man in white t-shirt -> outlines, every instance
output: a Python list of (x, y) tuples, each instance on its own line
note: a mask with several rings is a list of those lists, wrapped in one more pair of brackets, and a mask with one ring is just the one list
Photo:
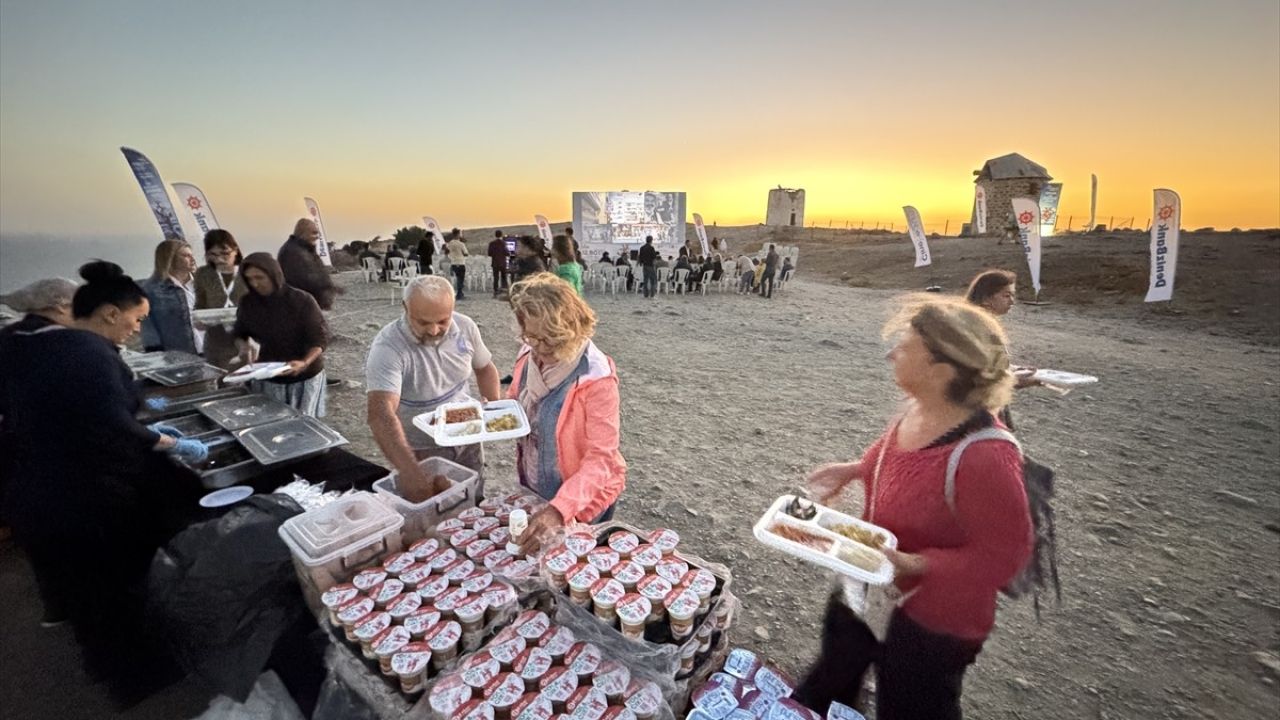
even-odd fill
[(408, 285), (403, 293), (405, 315), (384, 327), (373, 340), (366, 362), (368, 422), (379, 448), (398, 473), (401, 493), (414, 503), (423, 500), (444, 488), (435, 488), (417, 463), (429, 456), (443, 457), (482, 473), (483, 457), (481, 444), (441, 447), (411, 423), (414, 416), (431, 411), (443, 403), (469, 400), (468, 386), (473, 374), (481, 396), (487, 401), (500, 399), (499, 373), (473, 319), (454, 312), (454, 289), (442, 276), (420, 276)]

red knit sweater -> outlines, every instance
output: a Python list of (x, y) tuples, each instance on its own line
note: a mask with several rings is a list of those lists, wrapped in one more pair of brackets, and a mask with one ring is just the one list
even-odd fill
[[(915, 590), (902, 607), (910, 618), (930, 631), (981, 642), (993, 629), (997, 592), (1026, 564), (1032, 549), (1032, 526), (1022, 479), (1021, 458), (1013, 444), (990, 439), (973, 443), (963, 453), (956, 475), (954, 513), (947, 505), (944, 494), (946, 466), (955, 442), (908, 452), (898, 448), (896, 426), (869, 448), (860, 463), (866, 491), (864, 508), (872, 509), (871, 493), (875, 492), (874, 516), (865, 518), (896, 534), (900, 551), (924, 555), (928, 567), (924, 575), (896, 581), (903, 593)], [(889, 443), (878, 478), (873, 478), (880, 447), (887, 439)]]

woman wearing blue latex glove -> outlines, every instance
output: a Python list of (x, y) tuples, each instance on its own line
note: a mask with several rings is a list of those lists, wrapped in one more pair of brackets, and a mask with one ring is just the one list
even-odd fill
[(199, 440), (191, 438), (178, 438), (170, 454), (189, 466), (198, 464), (207, 459), (209, 453), (207, 445)]
[(156, 412), (162, 412), (167, 409), (170, 403), (168, 399), (162, 396), (155, 396), (144, 399), (145, 406), (150, 410)]
[(152, 423), (148, 428), (164, 436), (170, 437), (176, 440), (182, 439), (184, 435), (182, 432), (170, 425), (163, 423)]

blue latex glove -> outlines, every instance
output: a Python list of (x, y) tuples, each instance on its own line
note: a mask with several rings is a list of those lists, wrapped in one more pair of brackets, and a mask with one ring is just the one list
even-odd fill
[(162, 396), (154, 396), (145, 399), (144, 403), (148, 409), (158, 412), (163, 411), (169, 406), (169, 400)]
[(208, 448), (204, 443), (199, 440), (188, 438), (177, 439), (176, 445), (169, 452), (184, 463), (191, 465), (197, 464), (207, 459), (208, 455)]
[(177, 439), (181, 439), (185, 436), (182, 432), (168, 424), (162, 423), (155, 423), (147, 427), (152, 430), (163, 435)]

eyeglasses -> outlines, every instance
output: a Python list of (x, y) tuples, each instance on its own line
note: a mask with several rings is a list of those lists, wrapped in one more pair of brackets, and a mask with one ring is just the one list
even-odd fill
[(530, 346), (539, 345), (545, 347), (556, 347), (563, 343), (548, 338), (533, 336), (526, 334), (522, 334), (520, 337), (521, 341)]

